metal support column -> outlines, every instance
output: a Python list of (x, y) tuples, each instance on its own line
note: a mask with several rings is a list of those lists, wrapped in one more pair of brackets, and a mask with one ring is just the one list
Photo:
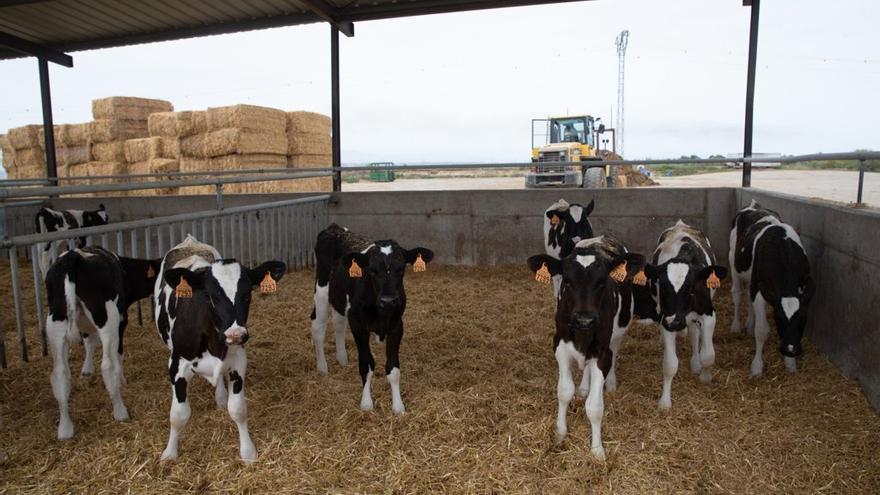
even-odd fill
[[(744, 135), (744, 144), (743, 155), (744, 159), (752, 156), (753, 132), (754, 102), (758, 32), (760, 4), (760, 0), (744, 0), (744, 5), (750, 5), (751, 11), (749, 46), (746, 101)], [(750, 161), (743, 161), (743, 170), (742, 187), (751, 187), (751, 173), (752, 165)]]
[(44, 58), (38, 58), (39, 74), (42, 104), (43, 124), (47, 170), (47, 177), (50, 181), (50, 185), (58, 185), (57, 180), (57, 174), (56, 155), (51, 100), (49, 77), (48, 61)]
[(341, 147), (340, 124), (340, 97), (339, 74), (339, 29), (335, 26), (331, 26), (331, 97), (332, 101), (331, 105), (332, 131), (332, 165), (336, 170), (333, 176), (333, 192), (341, 191), (341, 173), (338, 169), (341, 165)]

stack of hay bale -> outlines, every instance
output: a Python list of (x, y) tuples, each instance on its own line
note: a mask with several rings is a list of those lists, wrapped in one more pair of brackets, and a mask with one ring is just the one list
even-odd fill
[[(207, 109), (205, 117), (206, 131), (180, 139), (180, 171), (185, 172), (200, 172), (226, 170), (249, 170), (285, 168), (287, 160), (286, 114), (281, 110), (250, 105), (237, 105)], [(258, 183), (232, 184), (224, 186), (224, 192), (235, 193), (245, 193), (264, 192), (272, 184)], [(181, 194), (204, 194), (215, 192), (212, 186), (181, 187)]]
[[(169, 101), (132, 97), (110, 97), (92, 101), (92, 112), (95, 120), (90, 123), (89, 134), (92, 161), (86, 164), (88, 175), (92, 177), (104, 175), (121, 175), (129, 173), (125, 150), (127, 140), (144, 138), (148, 137), (148, 118), (151, 113), (173, 111), (173, 106)], [(113, 183), (112, 179), (94, 179), (89, 183), (94, 184)]]
[[(316, 113), (303, 111), (287, 112), (287, 124), (288, 152), (287, 167), (291, 169), (332, 167), (331, 121), (330, 117)], [(279, 183), (283, 191), (328, 191), (332, 190), (332, 177), (320, 177)]]
[(9, 179), (19, 179), (46, 178), (46, 161), (44, 147), (43, 127), (35, 124), (11, 129), (5, 137), (3, 146), (4, 164)]

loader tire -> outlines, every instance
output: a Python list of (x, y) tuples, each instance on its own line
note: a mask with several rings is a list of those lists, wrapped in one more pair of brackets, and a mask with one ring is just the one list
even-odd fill
[(584, 170), (583, 184), (583, 188), (592, 189), (605, 188), (606, 186), (605, 167), (591, 167)]

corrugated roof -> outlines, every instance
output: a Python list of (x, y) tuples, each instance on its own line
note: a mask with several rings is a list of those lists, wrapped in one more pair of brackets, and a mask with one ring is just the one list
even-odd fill
[[(0, 0), (0, 31), (43, 46), (66, 52), (119, 46), (318, 22), (328, 20), (343, 23), (438, 13), (550, 3), (564, 3), (564, 0), (513, 0), (509, 1), (487, 0), (265, 0)], [(18, 58), (26, 55), (0, 45), (0, 59)]]

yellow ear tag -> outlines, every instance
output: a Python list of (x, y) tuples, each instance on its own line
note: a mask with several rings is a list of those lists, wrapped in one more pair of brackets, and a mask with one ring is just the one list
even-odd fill
[(647, 283), (647, 278), (644, 272), (644, 270), (641, 270), (633, 276), (632, 283), (635, 285), (641, 286), (645, 286)]
[(417, 254), (417, 258), (413, 264), (413, 272), (425, 272), (426, 270), (426, 264), (422, 258), (421, 254)]
[(706, 279), (706, 284), (709, 289), (717, 289), (721, 287), (721, 283), (720, 280), (712, 270), (710, 276)]
[(609, 276), (614, 280), (619, 283), (621, 283), (626, 279), (627, 273), (626, 269), (627, 263), (624, 261), (610, 272)]
[(264, 277), (260, 284), (260, 292), (263, 294), (268, 294), (273, 293), (277, 291), (277, 284), (275, 280), (271, 276), (267, 271)]
[(358, 278), (362, 277), (362, 271), (361, 267), (357, 264), (356, 260), (352, 259), (352, 262), (348, 272), (349, 273), (349, 277), (354, 278)]
[(554, 214), (550, 219), (551, 226), (552, 225), (558, 225), (560, 222), (560, 220), (558, 216)]
[(177, 286), (175, 291), (177, 299), (188, 299), (193, 297), (193, 293), (192, 288), (188, 283), (185, 278), (181, 277), (180, 281)]
[(152, 265), (149, 265), (146, 274), (147, 278), (151, 278), (155, 277), (156, 274), (154, 269), (153, 269)]
[(537, 271), (535, 276), (535, 280), (540, 283), (549, 284), (552, 278), (550, 273), (547, 267), (546, 263), (542, 263), (541, 268)]

